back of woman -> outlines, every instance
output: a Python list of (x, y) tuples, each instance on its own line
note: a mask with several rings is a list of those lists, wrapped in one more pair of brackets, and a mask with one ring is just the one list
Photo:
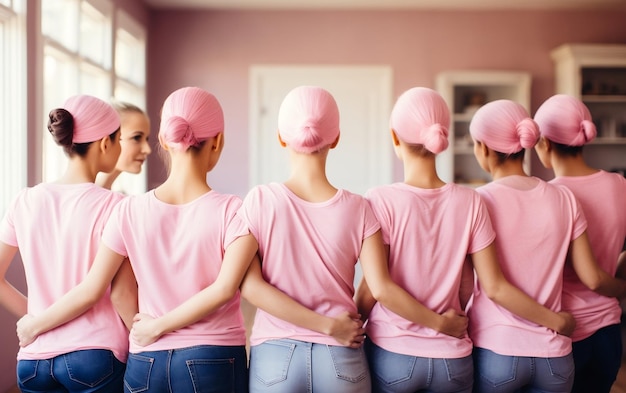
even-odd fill
[[(550, 185), (536, 178), (531, 178), (520, 183), (518, 179), (504, 178), (477, 189), (488, 209), (496, 234), (496, 246), (498, 258), (503, 272), (510, 282), (553, 311), (560, 311), (563, 270), (570, 242), (581, 234), (586, 226), (573, 195), (562, 188)], [(474, 300), (469, 312), (470, 320), (470, 334), (476, 346), (482, 347), (516, 356), (535, 356), (546, 357), (567, 355), (571, 350), (571, 340), (544, 327), (535, 325), (519, 319), (486, 298), (477, 286), (474, 295)], [(518, 180), (518, 184), (506, 180)]]
[[(127, 197), (118, 207), (107, 225), (102, 241), (113, 251), (129, 257), (139, 288), (139, 312), (156, 317), (162, 316), (215, 281), (219, 273), (225, 250), (237, 237), (247, 233), (247, 229), (240, 220), (235, 219), (235, 214), (241, 203), (238, 197), (212, 191), (186, 204), (174, 205), (159, 201), (153, 190), (144, 195)], [(239, 293), (226, 304), (213, 313), (193, 324), (165, 335), (155, 342), (146, 346), (140, 346), (132, 339), (130, 346), (130, 353), (187, 347), (195, 345), (245, 345), (245, 333), (242, 321)], [(160, 293), (167, 295), (155, 296)]]

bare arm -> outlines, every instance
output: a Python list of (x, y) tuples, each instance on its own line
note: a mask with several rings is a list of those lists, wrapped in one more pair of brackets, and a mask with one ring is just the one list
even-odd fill
[(218, 276), (214, 282), (175, 308), (158, 318), (154, 318), (141, 314), (137, 315), (130, 335), (137, 344), (144, 346), (156, 341), (160, 336), (177, 330), (190, 325), (207, 316), (231, 300), (238, 290), (241, 282), (258, 248), (257, 240), (251, 235), (246, 235), (237, 239), (230, 244), (225, 252)]
[(590, 289), (601, 295), (611, 297), (616, 297), (622, 299), (626, 297), (626, 280), (613, 277), (600, 268), (597, 264), (589, 243), (587, 233), (585, 232), (571, 243), (570, 255), (573, 267), (582, 283)]
[(405, 290), (395, 283), (390, 277), (381, 233), (379, 231), (364, 240), (360, 256), (360, 260), (362, 265), (365, 279), (373, 297), (388, 309), (406, 319), (420, 325), (425, 326), (445, 334), (459, 338), (465, 336), (468, 322), (466, 317), (461, 313), (451, 309), (441, 315), (424, 306)]
[(339, 344), (355, 348), (361, 347), (364, 331), (358, 315), (350, 313), (347, 311), (335, 317), (327, 317), (305, 307), (266, 281), (263, 277), (259, 258), (255, 257), (250, 266), (241, 286), (241, 295), (253, 305), (260, 308), (276, 317), (293, 324), (313, 331), (333, 337)]
[(113, 305), (117, 312), (120, 316), (129, 331), (131, 330), (134, 316), (138, 313), (138, 290), (136, 280), (129, 260), (126, 258), (120, 267), (111, 284), (111, 292), (110, 297)]
[(620, 278), (621, 279), (626, 279), (626, 251), (622, 251), (618, 258), (616, 277)]
[(361, 316), (361, 321), (366, 322), (372, 309), (377, 302), (370, 290), (364, 277), (361, 280), (356, 292), (356, 297), (355, 299), (358, 311)]
[(0, 304), (17, 317), (23, 317), (27, 312), (27, 298), (16, 288), (6, 280), (6, 274), (9, 267), (19, 248), (0, 242)]
[(77, 317), (86, 311), (98, 301), (105, 293), (123, 261), (125, 257), (116, 253), (101, 243), (93, 264), (91, 268), (83, 281), (64, 295), (40, 314), (35, 316), (26, 315), (18, 322), (17, 331), (21, 346), (25, 346), (32, 342), (39, 335), (57, 327)]
[(534, 323), (547, 327), (563, 335), (571, 335), (575, 326), (575, 322), (573, 318), (569, 313), (563, 312), (555, 312), (540, 304), (531, 297), (510, 283), (504, 276), (497, 260), (495, 243), (493, 243), (486, 248), (471, 255), (474, 266), (478, 279), (483, 291), (491, 300), (515, 314)]
[(474, 287), (474, 272), (470, 256), (467, 256), (463, 266), (460, 291), (459, 296), (462, 309), (465, 310), (470, 299), (473, 293)]

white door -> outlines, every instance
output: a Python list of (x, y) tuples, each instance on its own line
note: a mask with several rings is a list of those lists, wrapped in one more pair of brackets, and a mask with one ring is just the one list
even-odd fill
[(286, 180), (289, 174), (287, 151), (279, 145), (277, 134), (277, 120), (279, 107), (286, 94), (292, 89), (301, 85), (314, 85), (326, 88), (334, 97), (340, 110), (340, 140), (338, 146), (330, 152), (327, 165), (327, 172), (332, 185), (362, 194), (373, 186), (390, 183), (392, 179), (392, 151), (388, 122), (392, 100), (392, 73), (390, 67), (376, 66), (252, 66), (250, 76), (250, 166), (250, 187), (275, 181), (280, 182)]

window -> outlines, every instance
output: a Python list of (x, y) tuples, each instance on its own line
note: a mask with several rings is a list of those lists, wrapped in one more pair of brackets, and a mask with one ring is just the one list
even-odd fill
[(2, 183), (0, 190), (0, 215), (4, 214), (8, 205), (20, 189), (26, 185), (27, 178), (26, 167), (26, 98), (24, 94), (26, 88), (24, 68), (26, 70), (25, 45), (25, 0), (0, 0), (0, 87), (0, 128), (2, 135), (2, 143), (0, 147), (0, 176)]
[[(44, 122), (47, 123), (47, 112), (62, 105), (65, 99), (76, 94), (89, 94), (110, 102), (111, 98), (127, 101), (145, 109), (145, 33), (142, 27), (122, 11), (115, 12), (112, 2), (108, 0), (41, 0), (44, 60), (43, 64), (44, 80), (43, 106), (45, 111)], [(52, 181), (62, 174), (67, 164), (67, 158), (46, 132), (43, 132), (43, 164), (42, 173), (43, 181)], [(145, 172), (139, 175), (122, 175), (115, 183), (115, 187), (128, 193), (138, 193), (146, 190)]]

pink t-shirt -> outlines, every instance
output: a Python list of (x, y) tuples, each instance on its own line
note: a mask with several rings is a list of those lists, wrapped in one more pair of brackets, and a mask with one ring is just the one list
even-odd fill
[[(591, 175), (571, 177), (557, 177), (550, 182), (565, 186), (572, 191), (578, 200), (585, 214), (588, 224), (587, 232), (591, 246), (599, 266), (613, 276), (617, 267), (617, 261), (626, 237), (626, 179), (620, 175), (603, 171)], [(563, 292), (563, 309), (572, 313), (577, 321), (576, 328), (572, 337), (573, 342), (580, 341), (590, 336), (602, 327), (620, 323), (622, 310), (617, 299), (602, 296), (590, 290), (581, 282), (570, 264), (566, 264)]]
[[(122, 199), (123, 195), (104, 189), (92, 183), (72, 184), (43, 183), (23, 190), (17, 195), (0, 226), (0, 242), (19, 248), (24, 267), (28, 290), (28, 314), (38, 315), (84, 279), (97, 252), (103, 228), (115, 204)], [(120, 361), (126, 362), (128, 347), (128, 333), (110, 300), (110, 288), (95, 305), (77, 318), (39, 336), (32, 344), (20, 349), (17, 359), (46, 359), (77, 350), (94, 349), (110, 349)]]
[[(537, 178), (528, 178), (509, 176), (500, 181), (495, 181), (477, 189), (487, 206), (496, 234), (496, 244), (498, 260), (505, 276), (511, 283), (533, 298), (539, 303), (556, 312), (562, 310), (561, 303), (564, 265), (570, 243), (586, 230), (586, 220), (573, 194), (565, 188), (552, 185)], [(493, 302), (482, 291), (478, 283), (474, 289), (473, 302), (468, 311), (470, 336), (477, 347), (488, 349), (502, 355), (513, 356), (553, 357), (564, 356), (571, 352), (571, 339), (519, 317)], [(521, 189), (510, 182), (524, 184)]]
[[(330, 200), (314, 204), (300, 199), (283, 184), (273, 183), (253, 188), (245, 198), (239, 214), (248, 225), (251, 232), (258, 240), (263, 274), (267, 281), (306, 307), (326, 316), (333, 317), (345, 311), (357, 312), (353, 298), (354, 288), (355, 265), (360, 254), (363, 240), (376, 233), (380, 227), (366, 200), (361, 196), (340, 189)], [(256, 345), (270, 339), (287, 338), (316, 343), (338, 345), (334, 338), (285, 322), (258, 308), (251, 335), (251, 344)]]
[[(389, 268), (392, 279), (425, 306), (440, 314), (451, 308), (461, 311), (459, 292), (463, 267), (467, 255), (480, 251), (492, 243), (495, 237), (487, 211), (478, 194), (472, 189), (450, 183), (438, 189), (422, 189), (401, 183), (371, 189), (366, 195), (380, 224), (385, 244), (390, 245)], [(468, 336), (458, 339), (408, 321), (377, 303), (370, 313), (367, 325), (367, 333), (374, 343), (389, 351), (414, 356), (434, 358), (461, 358), (469, 355), (472, 350), (472, 343)]]
[[(154, 317), (162, 316), (214, 282), (220, 270), (225, 250), (235, 239), (249, 233), (245, 225), (235, 214), (242, 202), (238, 197), (211, 191), (189, 203), (181, 205), (167, 204), (157, 199), (153, 191), (141, 195), (128, 197), (117, 205), (103, 232), (103, 243), (116, 253), (129, 257), (138, 285), (138, 297), (139, 311)], [(131, 340), (130, 353), (181, 348), (199, 345), (245, 345), (245, 330), (240, 309), (240, 296), (238, 292), (230, 301), (217, 310), (194, 324), (164, 335), (154, 343), (144, 347), (138, 346)]]

